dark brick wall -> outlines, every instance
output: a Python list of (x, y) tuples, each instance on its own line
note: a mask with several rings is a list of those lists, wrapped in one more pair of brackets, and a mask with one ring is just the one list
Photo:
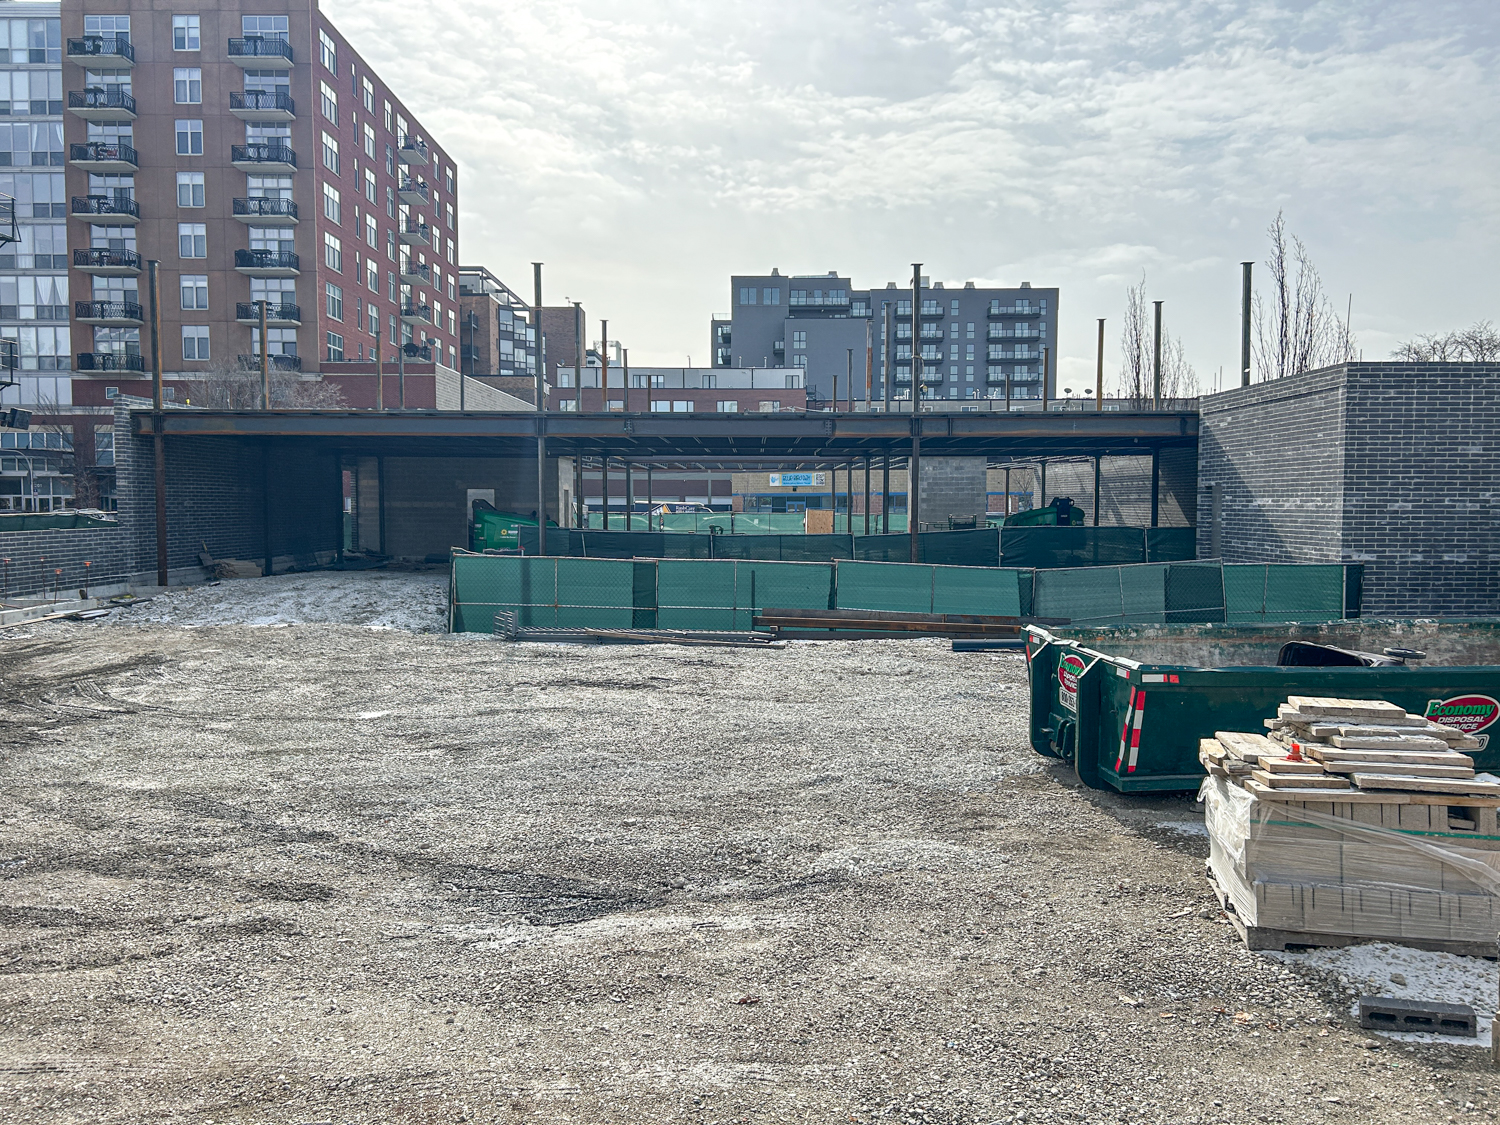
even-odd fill
[[(1354, 363), (1207, 397), (1201, 403), (1199, 485), (1203, 505), (1214, 483), (1222, 485), (1222, 555), (1227, 562), (1363, 563), (1365, 567), (1364, 612), (1374, 615), (1500, 615), (1500, 505), (1497, 501), (1500, 461), (1500, 364)], [(1208, 557), (1212, 530), (1206, 509), (1198, 531), (1200, 557)]]
[(129, 576), (129, 537), (123, 528), (101, 529), (89, 528), (0, 533), (0, 598), (49, 592), (56, 588), (61, 598), (71, 598), (87, 585), (94, 588), (126, 581)]

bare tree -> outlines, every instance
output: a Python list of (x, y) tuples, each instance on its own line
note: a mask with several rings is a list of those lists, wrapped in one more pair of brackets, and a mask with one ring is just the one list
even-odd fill
[(1338, 317), (1323, 290), (1321, 280), (1302, 240), (1288, 233), (1282, 211), (1267, 229), (1272, 248), (1266, 264), (1272, 284), (1269, 298), (1262, 298), (1258, 291), (1254, 299), (1257, 368), (1263, 380), (1279, 378), (1353, 359), (1356, 344), (1346, 320)]
[(1440, 335), (1426, 334), (1400, 344), (1392, 354), (1392, 358), (1412, 362), (1500, 362), (1500, 334), (1490, 321), (1480, 321), (1470, 327)]
[[(219, 361), (204, 371), (201, 378), (189, 381), (186, 405), (214, 410), (257, 410), (262, 406), (262, 380), (258, 364)], [(335, 409), (347, 406), (337, 385), (321, 381), (305, 380), (295, 372), (273, 368), (269, 370), (271, 409)]]
[[(1155, 396), (1154, 314), (1146, 297), (1146, 278), (1144, 272), (1140, 283), (1127, 289), (1122, 335), (1122, 363), (1119, 391), (1121, 397), (1140, 404), (1152, 401)], [(1188, 361), (1181, 340), (1173, 338), (1164, 323), (1162, 333), (1162, 397), (1167, 398), (1192, 397), (1198, 393), (1198, 382), (1195, 370)]]

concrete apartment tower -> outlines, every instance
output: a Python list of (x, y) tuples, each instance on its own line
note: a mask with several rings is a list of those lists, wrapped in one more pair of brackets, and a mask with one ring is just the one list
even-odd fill
[(137, 0), (69, 0), (61, 5), (67, 184), (75, 401), (103, 407), (117, 393), (145, 393), (150, 369), (146, 262), (159, 259), (163, 371), (180, 386), (227, 362), (258, 365), (260, 302), (268, 304), (266, 349), (277, 369), (354, 385), (382, 360), (390, 371), (400, 344), (409, 362), (459, 368), (457, 166), (392, 90), (321, 13), (316, 0), (158, 4)]

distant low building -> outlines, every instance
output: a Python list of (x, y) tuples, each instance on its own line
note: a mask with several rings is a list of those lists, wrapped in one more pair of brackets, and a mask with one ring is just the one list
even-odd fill
[[(596, 351), (590, 351), (582, 375), (582, 409), (586, 412), (602, 410), (669, 413), (704, 412), (759, 412), (806, 411), (807, 398), (802, 371), (760, 368), (626, 368), (615, 359), (610, 360), (606, 390), (600, 390), (604, 370)], [(578, 406), (577, 367), (557, 363), (552, 369), (549, 409), (576, 410)]]

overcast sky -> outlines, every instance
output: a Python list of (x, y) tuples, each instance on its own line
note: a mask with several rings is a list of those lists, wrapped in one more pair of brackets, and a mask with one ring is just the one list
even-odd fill
[(935, 281), (1060, 287), (1061, 384), (1091, 385), (1097, 317), (1108, 317), (1107, 382), (1117, 365), (1124, 290), (1143, 273), (1208, 390), (1222, 365), (1230, 379), (1238, 363), (1239, 260), (1265, 258), (1264, 229), (1280, 208), (1309, 248), (1340, 311), (1352, 293), (1354, 328), (1365, 358), (1384, 358), (1398, 339), (1495, 317), (1498, 210), (1496, 0), (1237, 2), (1230, 0), (1062, 0), (857, 2), (842, 0), (541, 0), (324, 0), (324, 8), (460, 162), (463, 262), (487, 266), (529, 298), (531, 260), (545, 261), (545, 301), (583, 300), (594, 339), (602, 315), (638, 365), (708, 362), (710, 315), (728, 311), (731, 272), (843, 272), (860, 287), (906, 281), (916, 260)]

